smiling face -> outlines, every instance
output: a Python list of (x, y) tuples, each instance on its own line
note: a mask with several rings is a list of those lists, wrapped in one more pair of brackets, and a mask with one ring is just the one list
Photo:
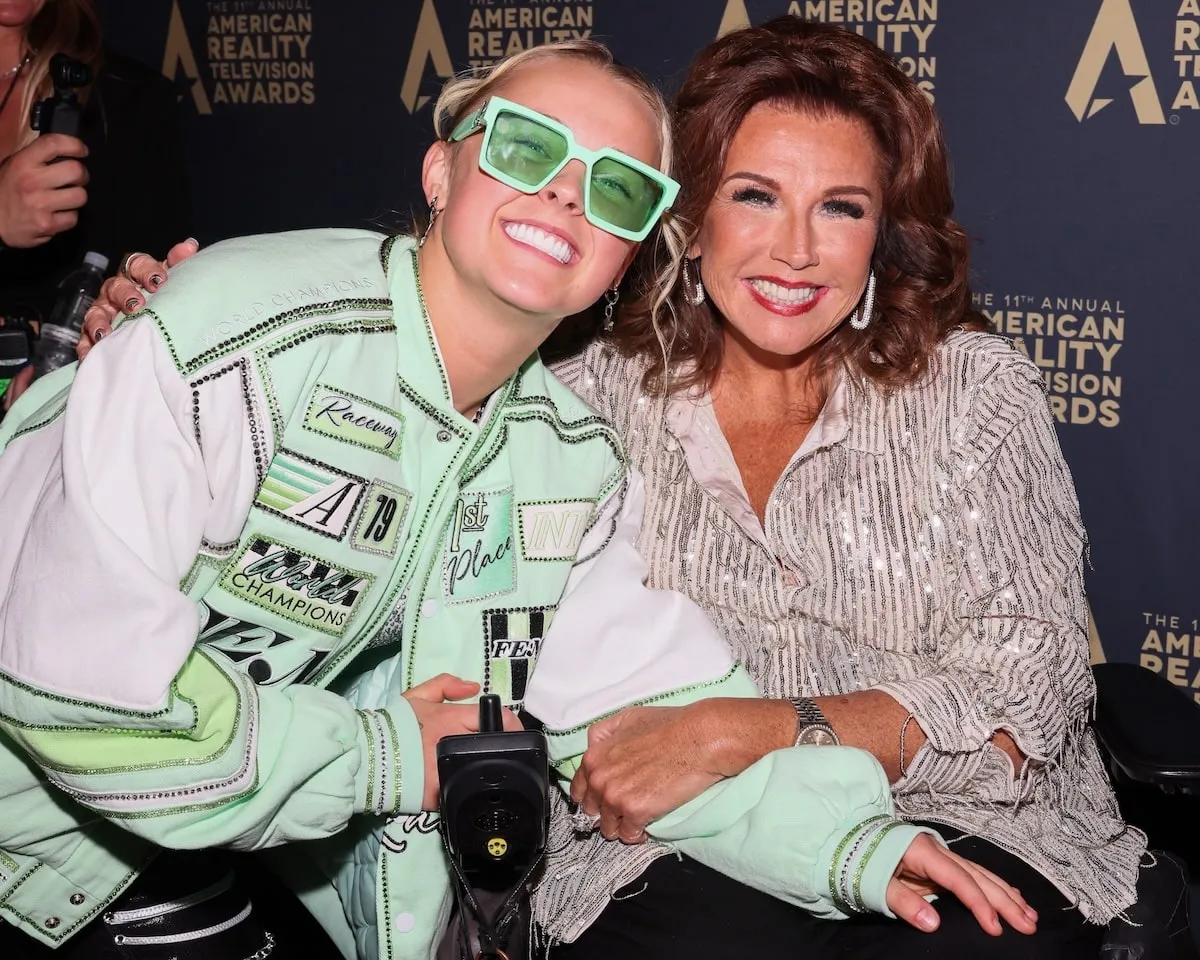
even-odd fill
[[(535, 194), (525, 194), (481, 172), (478, 162), (482, 136), (470, 136), (455, 145), (435, 144), (426, 165), (426, 190), (444, 211), (434, 232), (460, 280), (471, 288), (525, 314), (553, 322), (591, 306), (618, 279), (632, 257), (635, 245), (592, 225), (584, 216), (584, 164), (573, 159), (552, 182)], [(639, 93), (598, 66), (576, 59), (557, 57), (533, 62), (515, 72), (492, 92), (551, 117), (570, 128), (577, 142), (587, 148), (613, 147), (657, 167), (660, 147), (657, 117)]]
[(770, 360), (792, 359), (798, 362), (847, 318), (863, 295), (882, 213), (883, 191), (880, 154), (869, 128), (860, 120), (839, 115), (816, 116), (760, 102), (748, 114), (731, 142), (722, 176), (690, 255), (700, 258), (701, 275), (708, 296), (724, 318), (726, 345)]
[[(0, 0), (0, 27), (12, 27), (23, 28), (28, 26), (44, 6), (45, 0)], [(0, 69), (8, 68), (9, 64), (0, 64)]]

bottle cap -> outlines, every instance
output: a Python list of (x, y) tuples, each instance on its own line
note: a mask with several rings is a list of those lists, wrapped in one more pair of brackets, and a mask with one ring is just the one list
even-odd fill
[(102, 254), (94, 251), (88, 251), (84, 257), (84, 265), (93, 266), (103, 272), (107, 269), (109, 262), (109, 258)]

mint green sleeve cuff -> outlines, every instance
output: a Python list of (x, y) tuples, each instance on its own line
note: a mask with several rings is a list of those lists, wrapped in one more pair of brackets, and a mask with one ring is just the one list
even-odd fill
[(357, 711), (360, 724), (358, 741), (363, 761), (356, 778), (356, 806), (359, 811), (374, 814), (419, 813), (423, 806), (424, 784), (424, 751), (419, 724), (409, 702), (403, 698), (396, 698), (386, 709)]
[(940, 836), (932, 829), (917, 826), (879, 814), (846, 830), (838, 830), (831, 836), (817, 861), (824, 874), (814, 878), (814, 887), (822, 891), (842, 913), (849, 915), (866, 912), (881, 913), (891, 918), (896, 918), (886, 903), (887, 888), (906, 851), (919, 834), (926, 833), (941, 841)]

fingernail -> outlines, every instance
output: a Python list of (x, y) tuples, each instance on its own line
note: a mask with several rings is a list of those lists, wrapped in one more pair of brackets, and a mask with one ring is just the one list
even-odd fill
[(105, 337), (108, 333), (103, 329), (97, 329), (92, 336), (92, 340), (97, 343)]
[(196, 238), (189, 237), (182, 242), (191, 244), (198, 247), (199, 245), (198, 240), (194, 239)]
[(137, 297), (131, 297), (124, 303), (124, 312), (129, 313), (136, 309), (140, 303), (140, 299)]
[(936, 913), (930, 908), (926, 907), (921, 909), (916, 916), (916, 920), (919, 927), (924, 930), (930, 931), (935, 928), (937, 921)]
[(158, 274), (154, 274), (149, 279), (147, 284), (150, 289), (154, 290), (163, 283), (165, 278)]

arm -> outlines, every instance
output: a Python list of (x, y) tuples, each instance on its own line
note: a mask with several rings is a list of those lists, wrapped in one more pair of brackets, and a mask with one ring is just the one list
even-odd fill
[[(886, 776), (869, 754), (857, 750), (804, 748), (770, 753), (735, 779), (724, 780), (718, 767), (682, 767), (671, 776), (672, 797), (684, 805), (649, 825), (650, 836), (675, 842), (682, 851), (736, 879), (825, 916), (843, 916), (854, 908), (887, 911), (886, 888), (903, 854), (921, 830), (894, 820)], [(588, 764), (581, 756), (590, 743), (590, 723), (629, 704), (683, 705), (711, 696), (754, 698), (758, 694), (745, 671), (733, 664), (727, 645), (699, 608), (678, 593), (645, 588), (646, 567), (635, 546), (644, 498), (640, 477), (633, 475), (623, 500), (610, 498), (587, 536), (542, 650), (527, 693), (526, 706), (547, 725), (554, 764), (565, 777)]]
[(1086, 542), (1071, 476), (1062, 456), (1037, 371), (1028, 362), (1014, 363), (980, 387), (969, 421), (976, 426), (963, 439), (965, 459), (979, 466), (967, 474), (957, 497), (957, 531), (961, 544), (942, 592), (950, 634), (938, 644), (938, 669), (927, 676), (878, 684), (876, 688), (914, 716), (926, 741), (916, 750), (907, 742), (904, 778), (895, 785), (898, 791), (930, 789), (936, 793), (965, 796), (990, 787), (998, 764), (1013, 774), (1000, 748), (1030, 777), (1012, 778), (1009, 800), (1018, 800), (1018, 790), (1032, 788), (1044, 763), (1059, 758), (1086, 725), (1095, 691), (1090, 671), (1082, 561)]
[[(80, 368), (64, 413), (41, 429), (15, 437), (0, 460), (0, 489), (6, 490), (0, 556), (0, 669), (0, 726), (56, 784), (98, 814), (167, 847), (227, 845), (250, 848), (335, 833), (359, 810), (419, 810), (423, 777), (419, 731), (405, 700), (388, 711), (360, 714), (333, 693), (309, 687), (259, 688), (228, 664), (195, 648), (199, 610), (178, 587), (204, 537), (231, 539), (239, 532), (257, 487), (238, 378), (219, 378), (203, 388), (203, 454), (192, 424), (191, 387), (179, 377), (154, 327), (144, 320), (131, 324)], [(380, 775), (385, 766), (393, 776), (384, 785)]]

